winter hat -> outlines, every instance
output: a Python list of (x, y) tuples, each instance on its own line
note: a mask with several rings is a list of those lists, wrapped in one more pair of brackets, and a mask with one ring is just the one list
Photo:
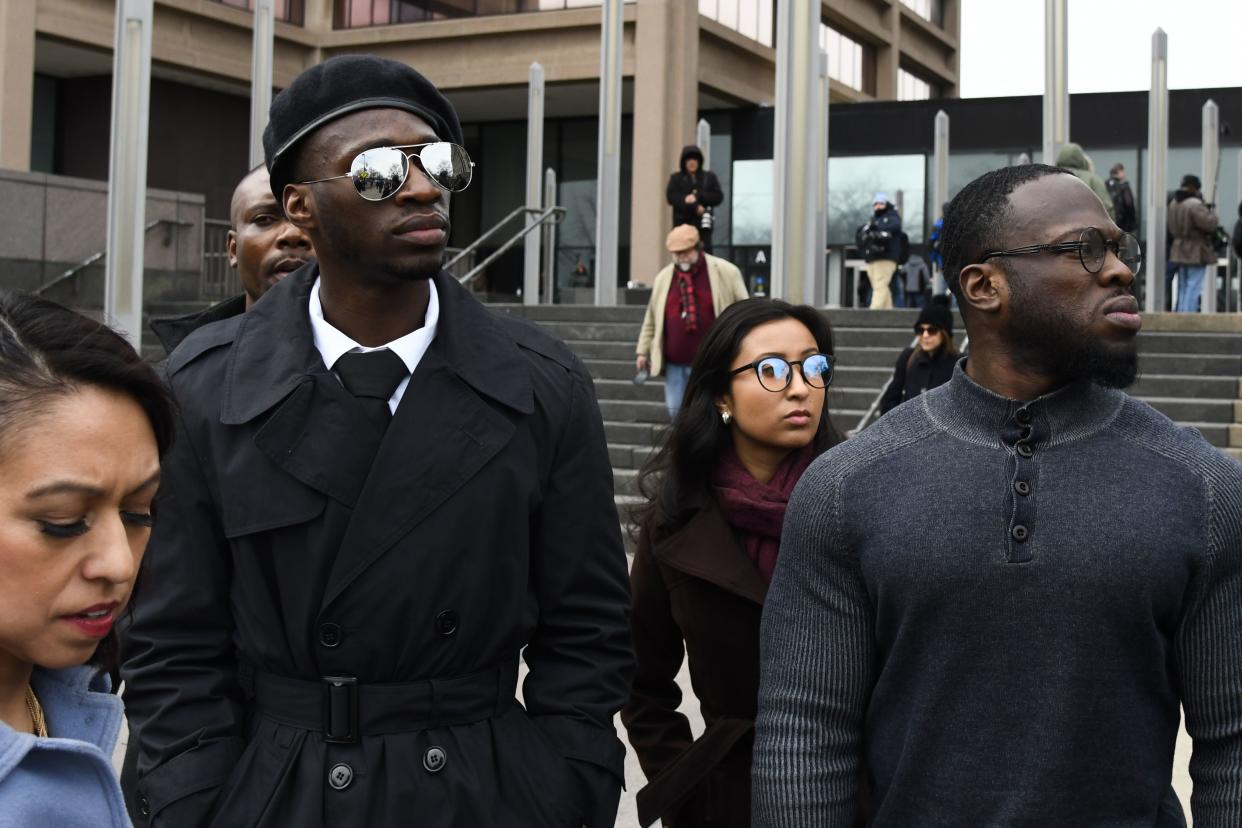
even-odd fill
[(933, 302), (922, 309), (914, 326), (916, 333), (922, 325), (933, 325), (944, 331), (951, 337), (953, 333), (953, 316), (951, 310), (942, 303)]
[(889, 199), (886, 193), (882, 192), (876, 192), (873, 198), (872, 203), (888, 203)]
[(455, 109), (430, 81), (406, 64), (367, 55), (342, 55), (313, 66), (300, 74), (272, 100), (263, 140), (266, 162), (271, 178), (271, 188), (279, 201), (285, 185), (290, 182), (289, 161), (296, 144), (327, 122), (355, 111), (374, 108), (394, 108), (406, 110), (424, 119), (441, 140), (463, 144), (462, 130)]

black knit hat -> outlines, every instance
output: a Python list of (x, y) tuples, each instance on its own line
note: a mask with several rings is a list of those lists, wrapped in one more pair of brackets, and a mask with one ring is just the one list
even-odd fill
[(951, 336), (953, 332), (953, 316), (951, 311), (948, 307), (941, 303), (934, 301), (927, 306), (923, 308), (914, 327), (916, 333), (921, 325), (933, 325), (944, 331)]
[(373, 108), (394, 108), (406, 110), (424, 119), (441, 140), (462, 144), (463, 138), (457, 114), (449, 101), (421, 74), (403, 63), (366, 55), (345, 55), (331, 58), (306, 70), (273, 99), (269, 112), (269, 121), (263, 135), (266, 165), (271, 177), (271, 188), (279, 201), (290, 174), (288, 168), (293, 148), (303, 139), (327, 122), (355, 111)]

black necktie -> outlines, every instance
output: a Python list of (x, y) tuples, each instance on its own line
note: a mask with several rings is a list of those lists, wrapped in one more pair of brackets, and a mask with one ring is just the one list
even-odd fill
[(342, 355), (335, 364), (334, 369), (343, 384), (358, 400), (364, 408), (369, 419), (383, 432), (386, 428), (391, 417), (388, 401), (400, 383), (409, 373), (405, 363), (390, 349), (367, 352), (353, 352)]

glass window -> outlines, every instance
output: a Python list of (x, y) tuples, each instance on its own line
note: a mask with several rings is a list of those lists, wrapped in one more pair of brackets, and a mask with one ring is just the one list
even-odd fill
[(925, 100), (932, 98), (932, 85), (908, 71), (898, 68), (898, 101)]
[(773, 0), (699, 0), (699, 13), (747, 37), (767, 46), (773, 46), (773, 28), (774, 12)]
[(864, 69), (864, 46), (826, 24), (820, 23), (820, 46), (828, 54), (828, 72), (830, 77), (847, 86), (865, 92)]
[(770, 158), (734, 162), (732, 173), (732, 192), (730, 196), (732, 219), (732, 245), (737, 246), (762, 246), (771, 244), (774, 197), (774, 162)]
[(914, 245), (924, 242), (924, 213), (926, 178), (925, 155), (912, 155), (829, 157), (828, 232), (828, 245), (853, 244), (856, 229), (870, 219), (875, 193), (882, 193), (899, 208), (903, 221), (903, 228)]
[(902, 4), (911, 10), (917, 15), (939, 26), (943, 26), (943, 19), (942, 6), (940, 0), (901, 0)]

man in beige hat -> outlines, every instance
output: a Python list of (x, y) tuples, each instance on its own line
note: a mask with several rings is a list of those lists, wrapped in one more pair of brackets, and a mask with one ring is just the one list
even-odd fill
[(698, 229), (689, 225), (678, 225), (666, 237), (666, 246), (673, 260), (656, 275), (637, 346), (636, 371), (665, 376), (665, 397), (671, 420), (676, 417), (690, 373), (690, 367), (699, 344), (715, 319), (727, 306), (749, 297), (740, 272), (734, 264), (701, 251)]

